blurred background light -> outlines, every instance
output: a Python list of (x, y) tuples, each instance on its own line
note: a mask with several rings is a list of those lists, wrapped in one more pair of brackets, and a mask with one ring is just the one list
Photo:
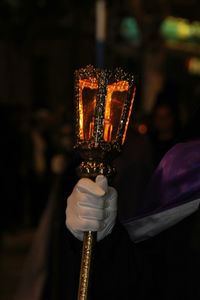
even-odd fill
[(196, 57), (192, 57), (188, 60), (187, 64), (189, 73), (196, 75), (200, 75), (200, 58)]
[(134, 17), (124, 17), (121, 22), (120, 29), (120, 33), (122, 37), (131, 42), (136, 44), (140, 42), (141, 38), (141, 34), (137, 21)]
[(200, 22), (196, 21), (192, 22), (189, 22), (189, 20), (180, 18), (177, 18), (170, 16), (163, 20), (161, 24), (160, 31), (162, 36), (167, 40), (175, 40), (179, 41), (184, 40), (190, 42), (195, 42), (199, 43), (200, 41)]

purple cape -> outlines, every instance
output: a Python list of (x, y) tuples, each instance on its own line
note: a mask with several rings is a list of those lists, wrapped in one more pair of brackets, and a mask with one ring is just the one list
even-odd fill
[(139, 218), (161, 212), (168, 209), (178, 206), (196, 199), (200, 197), (200, 139), (177, 144), (168, 151), (163, 158), (154, 173), (150, 181), (145, 196), (144, 206), (139, 208), (134, 218)]

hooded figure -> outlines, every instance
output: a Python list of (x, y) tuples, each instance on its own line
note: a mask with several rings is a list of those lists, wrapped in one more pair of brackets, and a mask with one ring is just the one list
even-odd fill
[[(90, 285), (90, 295), (92, 300), (114, 300), (128, 299), (145, 300), (151, 298), (165, 300), (191, 299), (193, 300), (200, 299), (200, 293), (198, 275), (200, 264), (200, 214), (199, 210), (200, 194), (200, 138), (198, 122), (200, 122), (199, 109), (186, 129), (181, 141), (167, 152), (152, 176), (145, 194), (145, 198), (133, 217), (121, 223), (116, 220), (103, 237), (96, 245), (94, 263)], [(29, 283), (29, 289), (24, 285), (17, 299), (22, 300), (26, 299), (33, 300), (46, 299), (73, 300), (77, 299), (77, 295), (82, 243), (77, 237), (77, 229), (72, 228), (74, 223), (68, 218), (65, 225), (65, 206), (62, 201), (61, 209), (54, 210), (54, 215), (49, 232), (48, 240), (45, 244), (46, 250), (46, 262), (41, 269), (38, 265), (37, 271), (31, 273), (32, 277), (42, 273), (42, 286), (37, 284), (40, 288), (39, 296), (33, 299)], [(74, 198), (74, 192), (71, 193), (74, 183), (69, 177), (70, 186), (68, 193), (68, 200)], [(72, 208), (68, 202), (68, 215), (73, 215)], [(42, 243), (40, 238), (37, 244), (41, 247)], [(196, 132), (190, 130), (187, 128), (195, 128)], [(48, 236), (44, 235), (46, 241)]]

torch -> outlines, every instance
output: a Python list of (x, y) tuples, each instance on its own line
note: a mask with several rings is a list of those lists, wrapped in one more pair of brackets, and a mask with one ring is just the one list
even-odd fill
[[(79, 177), (85, 177), (95, 179), (97, 175), (103, 175), (110, 179), (114, 173), (114, 169), (112, 166), (112, 161), (120, 152), (125, 140), (127, 130), (134, 100), (136, 88), (134, 76), (126, 72), (120, 68), (116, 68), (114, 71), (94, 68), (91, 64), (85, 67), (75, 71), (75, 92), (76, 114), (76, 140), (75, 147), (82, 157), (82, 161), (78, 168), (78, 173)], [(78, 296), (78, 300), (88, 300), (89, 280), (93, 248), (96, 240), (96, 232), (89, 231), (84, 233), (80, 274)]]

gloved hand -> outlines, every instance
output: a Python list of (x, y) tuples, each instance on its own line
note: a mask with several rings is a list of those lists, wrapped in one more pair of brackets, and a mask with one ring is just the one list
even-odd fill
[(104, 175), (98, 175), (95, 182), (87, 178), (83, 178), (78, 181), (73, 190), (72, 194), (68, 197), (67, 201), (66, 216), (66, 224), (67, 228), (71, 231), (74, 236), (80, 240), (83, 240), (83, 231), (97, 231), (97, 241), (101, 240), (111, 232), (115, 223), (116, 216), (117, 212), (117, 194), (116, 190), (112, 187), (108, 186), (107, 179)]

